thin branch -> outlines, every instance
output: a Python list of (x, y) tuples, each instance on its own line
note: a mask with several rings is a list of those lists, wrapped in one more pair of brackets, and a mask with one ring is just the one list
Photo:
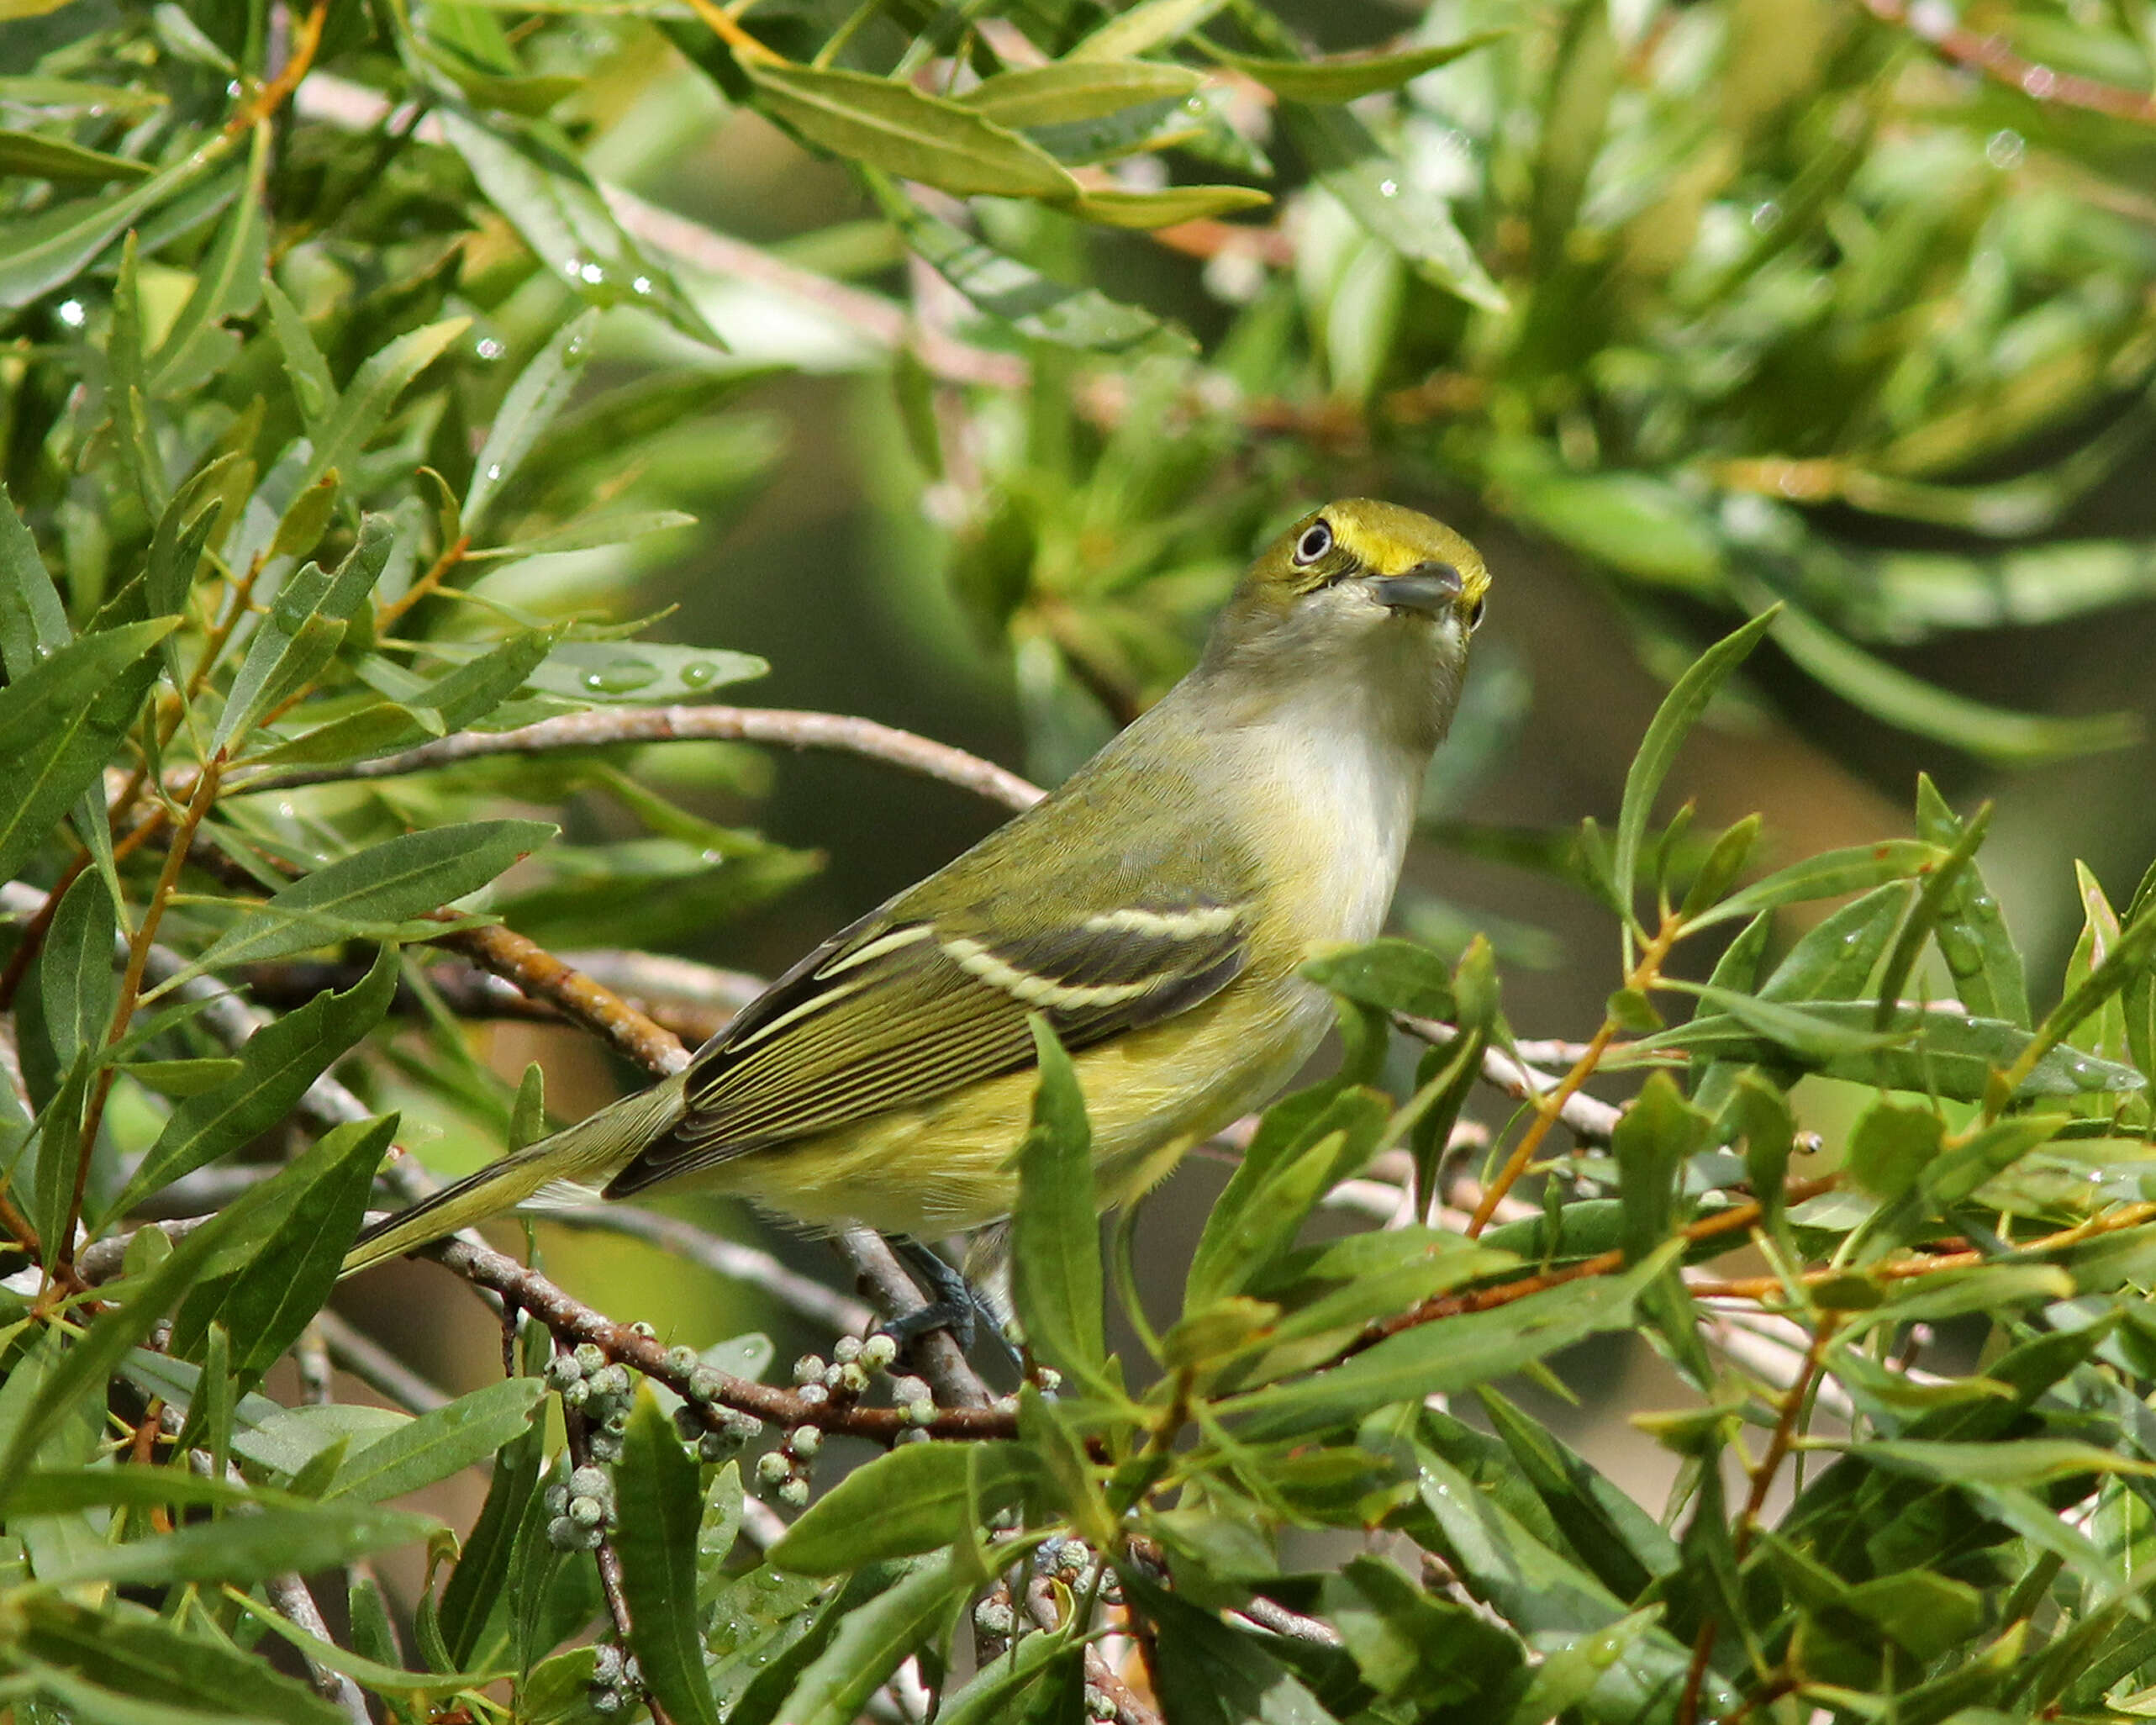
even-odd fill
[[(862, 1289), (889, 1320), (918, 1310), (930, 1295), (920, 1290), (883, 1237), (867, 1229), (854, 1227), (836, 1237), (833, 1243), (853, 1269)], [(994, 1400), (949, 1332), (937, 1329), (915, 1337), (912, 1351), (940, 1408), (974, 1410), (989, 1408)]]
[[(590, 1341), (612, 1358), (671, 1388), (700, 1409), (706, 1406), (692, 1395), (689, 1374), (670, 1364), (666, 1346), (582, 1303), (538, 1272), (492, 1248), (451, 1239), (423, 1248), (423, 1252), (476, 1286), (486, 1289), (520, 1307), (568, 1343)], [(795, 1392), (721, 1373), (716, 1404), (791, 1427), (807, 1425), (888, 1444), (908, 1429), (925, 1429), (932, 1437), (1004, 1438), (1016, 1433), (1015, 1407), (1011, 1403), (941, 1408), (925, 1427), (914, 1427), (902, 1408), (839, 1406), (804, 1399)], [(724, 1429), (714, 1411), (706, 1419), (711, 1430)], [(700, 1385), (708, 1387), (704, 1368), (697, 1369)]]
[(1967, 29), (1958, 22), (1955, 8), (1946, 0), (1863, 0), (1867, 9), (1881, 22), (1906, 29), (1953, 64), (1976, 71), (2036, 100), (2082, 109), (2144, 124), (2156, 124), (2156, 101), (2143, 92), (2050, 67), (2016, 54), (2001, 34)]
[[(1483, 1079), (1516, 1100), (1538, 1103), (1560, 1089), (1561, 1080), (1493, 1047), (1484, 1049), (1480, 1072)], [(1576, 1090), (1561, 1099), (1556, 1118), (1583, 1142), (1606, 1145), (1622, 1113), (1619, 1108)], [(1395, 1014), (1394, 1024), (1405, 1033), (1434, 1046), (1447, 1046), (1459, 1036), (1457, 1028), (1442, 1021)], [(1562, 1052), (1575, 1063), (1584, 1058), (1588, 1045), (1562, 1042), (1521, 1043), (1521, 1054)]]
[[(744, 741), (848, 753), (897, 766), (1020, 810), (1033, 806), (1046, 794), (1004, 768), (957, 748), (863, 718), (841, 714), (713, 705), (677, 704), (652, 707), (612, 707), (562, 715), (503, 732), (465, 731), (376, 760), (235, 773), (225, 789), (231, 794), (282, 790), (323, 783), (398, 777), (504, 754), (536, 755), (561, 751), (673, 741)], [(167, 789), (181, 792), (190, 780), (176, 775)]]
[(842, 1333), (861, 1333), (876, 1321), (868, 1306), (786, 1266), (768, 1252), (715, 1235), (686, 1221), (630, 1204), (616, 1203), (547, 1212), (545, 1221), (578, 1230), (613, 1233), (641, 1240), (723, 1277), (750, 1285), (811, 1321)]
[(330, 1359), (348, 1373), (399, 1406), (418, 1415), (449, 1404), (451, 1397), (334, 1311), (324, 1309), (316, 1319)]
[[(323, 1642), (335, 1645), (335, 1640), (312, 1594), (299, 1575), (289, 1573), (271, 1576), (265, 1585), (265, 1595), (271, 1607), (298, 1628)], [(370, 1715), (365, 1696), (351, 1678), (302, 1654), (317, 1692), (339, 1707), (355, 1725), (370, 1725)]]
[(460, 951), (481, 967), (515, 984), (526, 995), (548, 1001), (569, 1018), (600, 1035), (630, 1059), (660, 1076), (671, 1076), (688, 1065), (690, 1053), (678, 1036), (528, 938), (499, 925), (460, 929), (445, 935), (441, 943)]

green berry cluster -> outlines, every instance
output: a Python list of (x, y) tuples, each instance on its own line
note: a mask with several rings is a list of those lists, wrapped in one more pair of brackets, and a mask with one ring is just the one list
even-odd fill
[[(726, 1379), (723, 1372), (700, 1362), (693, 1349), (677, 1345), (667, 1352), (667, 1363), (674, 1375), (684, 1383), (686, 1399), (672, 1415), (677, 1432), (703, 1463), (715, 1464), (724, 1461), (762, 1433), (763, 1422), (754, 1416), (719, 1405)], [(715, 1427), (709, 1422), (714, 1416), (719, 1422)]]
[(544, 1501), (550, 1517), (546, 1531), (549, 1543), (559, 1550), (573, 1551), (597, 1549), (614, 1522), (615, 1510), (613, 1483), (609, 1473), (602, 1466), (586, 1465), (575, 1468), (565, 1480), (557, 1480), (547, 1486)]
[(639, 1661), (634, 1654), (626, 1654), (618, 1647), (603, 1643), (594, 1649), (594, 1667), (588, 1696), (592, 1710), (605, 1716), (627, 1712), (634, 1707), (642, 1691), (643, 1676)]
[[(553, 1356), (545, 1374), (546, 1384), (560, 1394), (565, 1410), (582, 1415), (588, 1427), (590, 1453), (595, 1461), (609, 1464), (619, 1459), (634, 1397), (634, 1382), (627, 1366), (609, 1361), (602, 1348), (588, 1342)], [(648, 1327), (638, 1326), (639, 1332), (648, 1332)]]

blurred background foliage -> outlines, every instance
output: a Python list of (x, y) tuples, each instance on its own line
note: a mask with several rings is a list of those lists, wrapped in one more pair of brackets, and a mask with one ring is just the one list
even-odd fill
[[(1448, 953), (1488, 930), (1523, 1034), (1583, 1035), (1601, 1015), (1609, 918), (1578, 886), (1577, 820), (1609, 815), (1661, 686), (1744, 615), (1785, 606), (1672, 782), (1711, 824), (1762, 809), (1778, 860), (1908, 830), (1914, 770), (1927, 765), (1958, 807), (1998, 799), (1985, 865), (2043, 976), (2058, 975), (2085, 917), (2074, 857), (2123, 905), (2155, 838), (2156, 487), (2148, 483), (2156, 361), (2156, 13), (2131, 0), (1719, 0), (1317, 3), (560, 1), (0, 0), (0, 475), (76, 629), (144, 612), (129, 584), (208, 500), (212, 582), (175, 636), (176, 666), (214, 665), (306, 559), (340, 567), (372, 511), (395, 527), (372, 596), (260, 731), (263, 760), (297, 767), (472, 723), (440, 686), (475, 663), (513, 678), (478, 713), (495, 729), (598, 704), (739, 696), (768, 703), (867, 715), (980, 750), (1051, 783), (1180, 673), (1253, 545), (1326, 496), (1374, 493), (1433, 509), (1483, 543), (1497, 580), (1465, 710), (1433, 775), (1398, 921)], [(221, 804), (245, 847), (303, 865), (477, 807), (550, 813), (567, 831), (487, 904), (551, 946), (669, 947), (762, 975), (988, 828), (994, 810), (869, 764), (711, 743), (505, 762)], [(546, 1056), (555, 1112), (577, 1114), (624, 1082), (584, 1038), (516, 1025), (470, 1038), (436, 1029), (371, 1076), (442, 1174), (498, 1147), (525, 1061)], [(624, 1317), (685, 1309), (665, 1261), (549, 1232), (556, 1263)], [(364, 1315), (451, 1379), (484, 1376), (493, 1332), (384, 1295)], [(1601, 1412), (1628, 1398), (1613, 1353), (1584, 1373), (1585, 1442), (1651, 1449)], [(167, 771), (197, 764), (217, 722), (166, 694), (155, 728)], [(129, 1079), (113, 1090), (116, 1132), (154, 1133), (165, 1104)], [(762, 1315), (716, 1282), (697, 1321), (716, 1337)], [(215, 940), (229, 912), (180, 900), (166, 936)], [(1218, 1180), (1199, 1169), (1168, 1193), (1188, 1233)]]

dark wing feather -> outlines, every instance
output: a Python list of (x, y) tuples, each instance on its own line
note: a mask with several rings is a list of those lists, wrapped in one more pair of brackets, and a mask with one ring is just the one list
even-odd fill
[(621, 1170), (606, 1188), (611, 1198), (741, 1155), (914, 1105), (1034, 1062), (1029, 1013), (1040, 1011), (1073, 1052), (1190, 1008), (1226, 985), (1246, 963), (1246, 915), (1241, 907), (1205, 900), (1115, 905), (997, 944), (980, 915), (907, 921), (904, 899), (829, 941), (778, 981), (696, 1055), (686, 1075), (686, 1112), (678, 1124)]

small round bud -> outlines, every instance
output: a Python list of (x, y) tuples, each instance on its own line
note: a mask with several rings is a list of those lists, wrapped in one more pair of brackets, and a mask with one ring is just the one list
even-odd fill
[(904, 1414), (909, 1424), (917, 1427), (925, 1427), (934, 1423), (938, 1410), (932, 1401), (924, 1399), (909, 1402), (904, 1405)]
[(630, 1377), (626, 1368), (618, 1363), (609, 1364), (591, 1376), (590, 1381), (594, 1392), (609, 1396), (625, 1396), (630, 1394), (632, 1387)]
[(707, 1365), (698, 1365), (688, 1375), (688, 1394), (692, 1400), (709, 1404), (718, 1400), (725, 1388), (725, 1375), (716, 1369)]
[(836, 1363), (827, 1367), (820, 1380), (826, 1390), (835, 1390), (840, 1388), (844, 1380), (846, 1369), (844, 1364)]
[(608, 1364), (604, 1352), (594, 1343), (587, 1342), (577, 1344), (572, 1353), (572, 1358), (582, 1374), (588, 1376), (598, 1371)]
[(588, 1381), (579, 1378), (567, 1384), (560, 1393), (565, 1407), (571, 1410), (579, 1410), (584, 1407), (590, 1399), (590, 1386)]
[(792, 1469), (788, 1458), (780, 1452), (772, 1450), (757, 1458), (756, 1471), (759, 1481), (766, 1485), (775, 1485), (790, 1476)]
[(839, 1381), (833, 1388), (850, 1396), (857, 1397), (866, 1392), (872, 1380), (869, 1371), (858, 1362), (850, 1362), (838, 1369)]
[(764, 1422), (756, 1416), (739, 1410), (724, 1410), (723, 1422), (728, 1431), (735, 1435), (738, 1441), (745, 1443), (753, 1441), (762, 1435)]
[(615, 1689), (594, 1685), (588, 1696), (588, 1704), (593, 1711), (602, 1715), (612, 1715), (620, 1711), (625, 1704), (625, 1697)]
[(819, 1355), (810, 1353), (799, 1357), (794, 1364), (793, 1374), (796, 1385), (808, 1385), (820, 1380), (825, 1369), (825, 1363)]
[(698, 1364), (695, 1351), (685, 1346), (677, 1346), (668, 1349), (666, 1357), (666, 1364), (669, 1370), (678, 1375), (685, 1376), (693, 1371)]
[(582, 1368), (572, 1353), (556, 1353), (550, 1358), (545, 1369), (544, 1379), (549, 1387), (558, 1391), (579, 1380), (583, 1375)]
[(631, 1333), (645, 1339), (656, 1339), (657, 1332), (655, 1327), (647, 1322), (641, 1321), (637, 1321), (630, 1324), (630, 1327)]
[(569, 1475), (568, 1486), (571, 1493), (574, 1495), (604, 1498), (611, 1495), (612, 1481), (605, 1471), (599, 1468), (588, 1465), (576, 1468)]
[(551, 1516), (566, 1515), (570, 1495), (569, 1488), (566, 1484), (557, 1481), (548, 1485), (543, 1495), (544, 1506)]
[(829, 1401), (829, 1391), (820, 1383), (811, 1383), (802, 1386), (797, 1392), (800, 1401), (805, 1406), (812, 1407), (822, 1406)]
[(740, 1448), (740, 1439), (733, 1434), (716, 1432), (705, 1432), (696, 1441), (698, 1458), (702, 1462), (716, 1464)]
[(640, 1687), (644, 1681), (644, 1675), (639, 1659), (632, 1653), (625, 1658), (623, 1663), (621, 1680), (625, 1685)]
[(825, 1436), (820, 1429), (813, 1426), (803, 1426), (792, 1430), (787, 1439), (787, 1448), (795, 1457), (805, 1460), (813, 1459), (820, 1452)]
[(619, 1461), (623, 1452), (621, 1438), (604, 1431), (592, 1433), (589, 1442), (590, 1452), (595, 1459), (610, 1464)]
[(582, 1531), (577, 1523), (565, 1515), (551, 1518), (547, 1527), (547, 1537), (550, 1545), (557, 1549), (572, 1550), (577, 1548)]
[(581, 1527), (603, 1526), (607, 1519), (607, 1506), (598, 1498), (588, 1496), (576, 1496), (570, 1500), (567, 1513), (569, 1519)]
[(1118, 1712), (1117, 1703), (1104, 1691), (1089, 1686), (1084, 1693), (1084, 1707), (1089, 1718), (1104, 1722), (1114, 1719)]
[(1061, 1373), (1050, 1367), (1042, 1366), (1036, 1368), (1035, 1380), (1041, 1393), (1052, 1395), (1060, 1389), (1062, 1380)]
[(880, 1332), (870, 1336), (862, 1342), (859, 1358), (862, 1364), (872, 1372), (886, 1370), (895, 1362), (898, 1353), (898, 1344), (893, 1337)]
[(808, 1480), (799, 1476), (793, 1476), (788, 1479), (778, 1486), (776, 1494), (780, 1502), (789, 1507), (797, 1509), (805, 1507), (809, 1501), (810, 1493)]
[(1055, 1555), (1055, 1569), (1065, 1575), (1075, 1575), (1083, 1572), (1093, 1561), (1093, 1554), (1084, 1542), (1078, 1539), (1069, 1539), (1062, 1543)]
[(603, 1429), (609, 1434), (618, 1438), (625, 1435), (629, 1416), (626, 1411), (617, 1409), (609, 1414), (603, 1424)]
[(594, 1683), (610, 1686), (619, 1681), (622, 1675), (624, 1660), (621, 1649), (617, 1646), (602, 1643), (595, 1648), (593, 1678)]
[(1009, 1605), (998, 1600), (984, 1599), (974, 1608), (973, 1619), (976, 1627), (985, 1634), (999, 1637), (1008, 1637), (1015, 1627), (1015, 1615)]
[(897, 1376), (891, 1380), (891, 1394), (894, 1403), (900, 1406), (916, 1401), (933, 1399), (926, 1382), (917, 1376)]
[(832, 1352), (834, 1360), (841, 1364), (851, 1363), (860, 1357), (863, 1344), (860, 1338), (848, 1336), (840, 1338), (834, 1345)]
[(677, 1435), (685, 1442), (693, 1442), (701, 1436), (704, 1429), (703, 1420), (697, 1409), (689, 1404), (685, 1403), (674, 1410), (671, 1416)]

